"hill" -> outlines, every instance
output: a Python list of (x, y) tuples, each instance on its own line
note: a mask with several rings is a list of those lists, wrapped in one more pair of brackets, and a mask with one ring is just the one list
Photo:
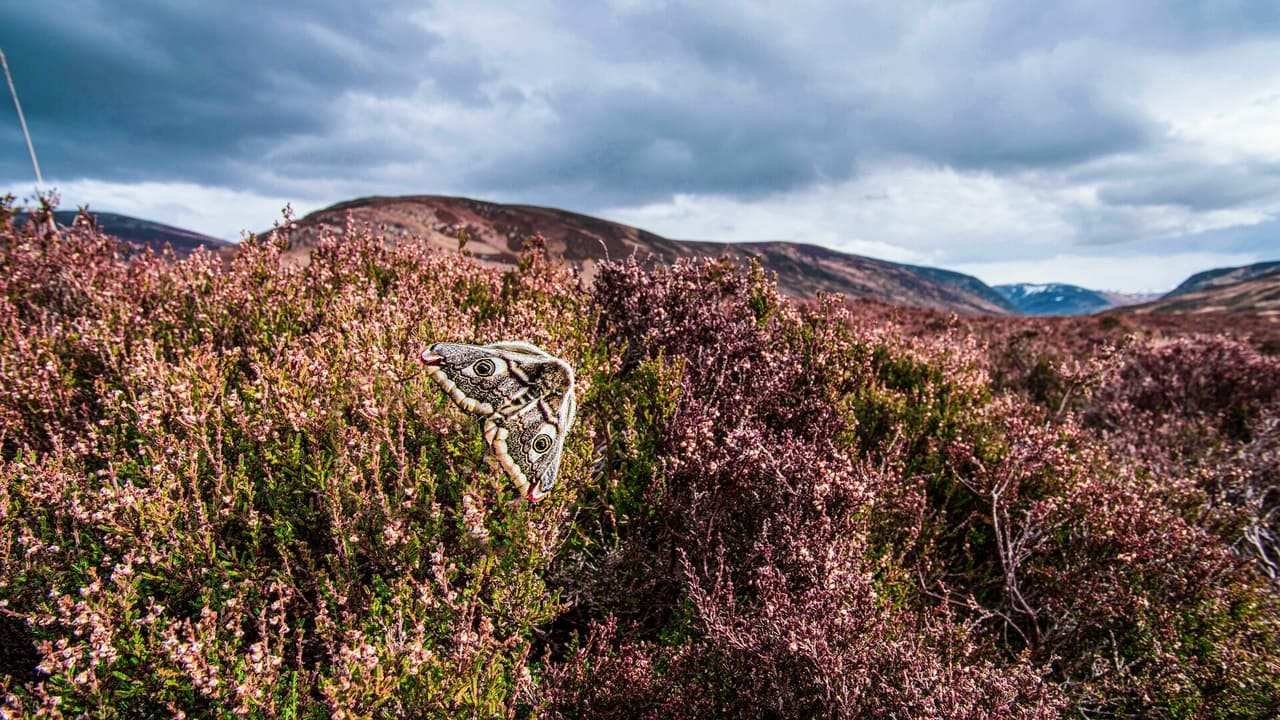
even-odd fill
[(513, 267), (524, 240), (536, 233), (545, 237), (549, 253), (579, 267), (588, 278), (593, 278), (599, 262), (607, 258), (618, 260), (634, 255), (648, 264), (670, 264), (679, 258), (717, 256), (758, 257), (766, 269), (777, 274), (781, 290), (794, 297), (811, 298), (820, 292), (840, 292), (852, 297), (876, 299), (895, 304), (971, 313), (1006, 314), (1015, 310), (1004, 298), (976, 278), (944, 270), (907, 265), (848, 254), (817, 246), (785, 242), (731, 243), (674, 240), (634, 227), (565, 210), (523, 205), (509, 205), (463, 198), (436, 196), (368, 197), (337, 204), (300, 218), (291, 239), (291, 255), (303, 262), (324, 230), (341, 230), (348, 220), (381, 228), (388, 238), (421, 238), (434, 247), (457, 251), (460, 237), (466, 237), (465, 251), (485, 265), (498, 268)]
[(1168, 299), (1177, 296), (1229, 285), (1274, 273), (1280, 270), (1280, 261), (1268, 261), (1245, 266), (1213, 269), (1194, 274), (1165, 296)]
[(1162, 298), (1126, 309), (1138, 313), (1167, 314), (1228, 312), (1256, 314), (1280, 319), (1280, 263), (1261, 263), (1253, 266), (1213, 270), (1193, 276)]
[(1057, 283), (1043, 284), (1018, 283), (997, 285), (992, 287), (1013, 305), (1020, 314), (1061, 316), (1089, 314), (1112, 307), (1114, 303), (1103, 293), (1074, 285)]
[[(215, 250), (233, 247), (233, 243), (197, 232), (117, 213), (90, 211), (104, 233), (128, 242), (144, 245), (160, 250), (168, 243), (178, 255), (186, 255), (202, 246)], [(55, 220), (59, 225), (70, 226), (74, 221), (78, 211), (54, 211)], [(18, 213), (18, 222), (23, 222), (27, 214)]]

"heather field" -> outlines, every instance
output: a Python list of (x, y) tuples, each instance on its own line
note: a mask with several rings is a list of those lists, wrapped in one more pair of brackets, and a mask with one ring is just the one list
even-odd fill
[[(949, 317), (827, 298), (802, 305), (784, 299), (759, 267), (705, 259), (648, 269), (627, 261), (603, 265), (590, 287), (527, 241), (517, 270), (501, 273), (407, 242), (391, 249), (366, 229), (328, 230), (304, 265), (281, 262), (288, 228), (227, 258), (200, 251), (182, 260), (126, 249), (84, 221), (59, 233), (14, 225), (12, 199), (0, 209), (0, 717), (537, 718), (1271, 718), (1280, 710), (1280, 361), (1266, 325), (1121, 319), (1041, 320)], [(430, 342), (528, 339), (569, 360), (578, 369), (578, 414), (555, 491), (534, 506), (486, 462), (481, 427), (452, 406), (416, 360)]]

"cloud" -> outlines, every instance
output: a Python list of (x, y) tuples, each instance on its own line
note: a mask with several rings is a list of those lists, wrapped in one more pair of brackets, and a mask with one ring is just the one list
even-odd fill
[[(259, 157), (262, 149), (297, 135), (325, 135), (333, 129), (329, 108), (349, 91), (392, 93), (411, 91), (425, 75), (426, 51), (440, 41), (421, 28), (405, 26), (389, 3), (309, 3), (304, 7), (243, 2), (175, 4), (149, 0), (122, 5), (101, 0), (52, 1), (0, 10), (0, 39), (19, 82), (21, 96), (48, 175), (63, 178), (87, 176), (126, 181), (179, 179), (232, 184), (241, 182), (236, 163)], [(0, 177), (13, 178), (25, 170), (7, 153)]]
[(899, 164), (879, 167), (850, 180), (811, 187), (766, 198), (750, 199), (680, 195), (671, 201), (636, 207), (604, 210), (605, 216), (681, 239), (733, 239), (739, 241), (787, 240), (817, 243), (842, 250), (906, 262), (943, 264), (1015, 255), (1039, 254), (1073, 240), (1075, 229), (1063, 216), (1062, 199), (1049, 192), (993, 175), (962, 172), (946, 167)]
[[(279, 197), (272, 197), (188, 183), (145, 182), (137, 183), (119, 183), (90, 180), (63, 183), (58, 188), (62, 208), (72, 209), (87, 205), (92, 210), (116, 212), (136, 217), (155, 220), (227, 240), (239, 240), (244, 232), (259, 232), (270, 228), (274, 222), (281, 219), (283, 209), (289, 204), (297, 217), (320, 208), (316, 204)], [(0, 183), (0, 195), (13, 194), (24, 206), (34, 203), (33, 188), (28, 184), (15, 183), (7, 186)]]
[(1226, 264), (1254, 262), (1276, 256), (1280, 222), (1267, 212), (1248, 208), (1227, 208), (1204, 212), (1174, 204), (1112, 205), (1100, 200), (1095, 185), (1077, 186), (1062, 183), (1057, 172), (1004, 174), (958, 170), (944, 166), (900, 163), (881, 165), (850, 180), (754, 199), (681, 195), (669, 201), (603, 210), (604, 216), (673, 237), (689, 239), (776, 240), (812, 242), (850, 252), (904, 262), (959, 269), (1001, 282), (1015, 281), (1017, 271), (1041, 281), (1079, 282), (1099, 287), (1133, 291), (1168, 290), (1197, 262)]
[[(991, 285), (1009, 283), (1068, 283), (1101, 290), (1137, 293), (1165, 293), (1193, 274), (1208, 268), (1240, 266), (1257, 262), (1264, 259), (1254, 254), (1222, 252), (1176, 252), (1172, 253), (1126, 255), (1118, 257), (1111, 255), (1058, 254), (1034, 260), (967, 263), (954, 266), (955, 270), (973, 275)], [(1135, 268), (1143, 268), (1142, 272), (1135, 272)]]
[[(1280, 5), (1273, 2), (1137, 2), (982, 0), (960, 3), (749, 3), (628, 0), (589, 4), (547, 0), (517, 5), (493, 2), (253, 3), (243, 0), (206, 4), (51, 0), (28, 7), (0, 7), (0, 40), (13, 66), (46, 174), (64, 189), (87, 190), (146, 209), (137, 192), (175, 192), (174, 216), (194, 220), (205, 231), (268, 225), (282, 199), (310, 207), (368, 194), (451, 193), (601, 212), (675, 236), (737, 240), (783, 237), (910, 261), (949, 264), (1054, 262), (1053, 257), (1183, 254), (1188, 257), (1280, 255), (1280, 236), (1261, 236), (1280, 213)], [(26, 182), (30, 172), (15, 124), (0, 121), (0, 183)], [(201, 201), (233, 213), (225, 223), (193, 211)], [(244, 217), (246, 208), (272, 210), (256, 223)]]
[(1142, 173), (1104, 185), (1099, 191), (1099, 199), (1106, 204), (1124, 206), (1179, 206), (1195, 211), (1209, 211), (1243, 206), (1280, 197), (1280, 163), (1253, 164), (1245, 163), (1221, 166), (1199, 165), (1177, 168), (1151, 168), (1158, 172)]
[(850, 178), (865, 165), (887, 156), (908, 155), (973, 169), (1059, 166), (1144, 146), (1158, 130), (1120, 95), (1100, 84), (1095, 48), (1043, 46), (1007, 58), (974, 57), (976, 48), (952, 40), (967, 25), (982, 26), (982, 19), (939, 9), (915, 13), (862, 6), (853, 14), (825, 4), (819, 11), (739, 12), (713, 4), (650, 7), (616, 18), (522, 17), (529, 34), (553, 39), (524, 46), (488, 42), (493, 29), (514, 23), (508, 15), (439, 9), (421, 16), (422, 24), (450, 40), (450, 50), (510, 81), (545, 113), (534, 124), (510, 124), (527, 139), (514, 155), (495, 154), (466, 178), (470, 186), (574, 195), (594, 205), (644, 202), (683, 192), (753, 196)]
[[(974, 57), (978, 48), (953, 40), (954, 30), (989, 28), (998, 16), (932, 8), (772, 11), (706, 3), (633, 8), (622, 16), (570, 4), (542, 4), (518, 10), (485, 4), (445, 4), (415, 12), (409, 3), (270, 5), (235, 3), (177, 8), (158, 2), (117, 7), (99, 2), (53, 3), (5, 13), (1, 38), (22, 74), (24, 95), (51, 177), (91, 176), (117, 180), (182, 180), (231, 185), (261, 180), (243, 166), (256, 164), (286, 183), (345, 168), (352, 184), (378, 184), (391, 157), (437, 163), (416, 173), (422, 183), (450, 178), (465, 191), (574, 193), (589, 203), (641, 202), (685, 192), (757, 195), (851, 177), (868, 157), (903, 153), (974, 168), (1068, 163), (1142, 146), (1153, 130), (1136, 111), (1097, 82), (1089, 51), (1056, 49), (1053, 37), (1009, 57)], [(476, 162), (460, 162), (438, 146), (455, 134), (468, 145), (491, 150)], [(360, 134), (358, 125), (416, 127), (420, 133)], [(9, 178), (23, 170), (12, 157), (0, 170)], [(358, 106), (373, 114), (353, 118)], [(494, 141), (500, 131), (515, 142)], [(281, 165), (268, 162), (284, 150)]]

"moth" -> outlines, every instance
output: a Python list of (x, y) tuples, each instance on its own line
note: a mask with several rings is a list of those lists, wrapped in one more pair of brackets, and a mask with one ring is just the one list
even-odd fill
[(428, 373), (461, 409), (483, 418), (485, 439), (496, 462), (530, 502), (537, 502), (547, 495), (556, 484), (565, 438), (575, 419), (576, 407), (574, 369), (566, 362), (528, 342), (508, 341), (479, 346), (454, 343), (435, 343), (420, 354)]

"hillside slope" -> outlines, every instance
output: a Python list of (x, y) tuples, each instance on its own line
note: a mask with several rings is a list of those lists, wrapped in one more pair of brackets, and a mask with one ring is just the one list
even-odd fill
[(1223, 278), (1232, 277), (1235, 271), (1246, 270), (1242, 268), (1229, 269), (1227, 273), (1212, 275), (1186, 289), (1191, 280), (1208, 274), (1202, 273), (1185, 282), (1172, 292), (1155, 301), (1124, 309), (1131, 312), (1160, 314), (1229, 312), (1250, 313), (1280, 319), (1280, 263), (1270, 263), (1271, 267), (1259, 272), (1240, 272), (1233, 276), (1245, 278), (1231, 282), (1222, 282)]
[(549, 252), (579, 267), (589, 279), (594, 276), (598, 261), (636, 256), (648, 262), (668, 264), (682, 257), (730, 256), (759, 258), (767, 270), (777, 273), (780, 287), (790, 296), (810, 298), (821, 292), (839, 292), (854, 297), (876, 299), (895, 304), (972, 313), (1007, 314), (1014, 310), (1000, 295), (974, 277), (939, 269), (918, 267), (852, 255), (816, 246), (788, 242), (732, 243), (672, 240), (641, 229), (585, 215), (552, 208), (504, 204), (442, 196), (368, 197), (334, 205), (301, 218), (291, 240), (291, 255), (304, 261), (324, 228), (341, 229), (349, 216), (354, 223), (380, 227), (389, 239), (420, 237), (438, 248), (457, 251), (460, 237), (466, 237), (465, 252), (487, 265), (504, 268), (514, 265), (524, 240), (537, 232), (546, 239)]
[[(103, 232), (130, 243), (140, 244), (160, 250), (168, 243), (178, 255), (187, 255), (202, 246), (215, 250), (233, 247), (233, 243), (197, 232), (117, 213), (90, 211)], [(59, 225), (70, 226), (74, 221), (78, 211), (54, 211), (55, 220)], [(21, 213), (17, 216), (20, 223), (26, 214)]]
[(1234, 284), (1240, 282), (1267, 275), (1280, 271), (1280, 261), (1268, 261), (1245, 266), (1213, 269), (1194, 274), (1165, 296), (1167, 298)]

